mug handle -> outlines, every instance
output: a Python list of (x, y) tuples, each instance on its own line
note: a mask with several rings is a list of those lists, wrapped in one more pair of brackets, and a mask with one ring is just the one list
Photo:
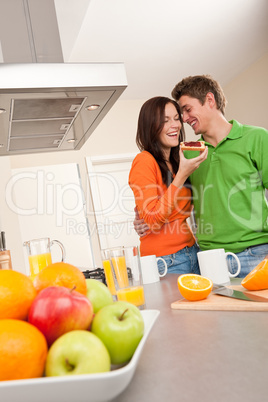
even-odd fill
[(53, 240), (50, 242), (50, 246), (54, 245), (52, 244), (56, 244), (60, 247), (62, 254), (62, 258), (61, 262), (64, 262), (65, 260), (66, 254), (65, 249), (63, 245), (60, 241), (57, 240)]
[(159, 272), (159, 277), (163, 277), (167, 274), (167, 270), (168, 270), (166, 261), (162, 258), (161, 257), (157, 257), (156, 259), (157, 263), (159, 260), (163, 261), (165, 268), (164, 273), (160, 274)]
[[(229, 272), (229, 275), (231, 277), (235, 277), (240, 273), (241, 269), (241, 264), (238, 257), (233, 253), (231, 252), (226, 252), (225, 255), (227, 257), (229, 255), (233, 256), (235, 259), (237, 263), (238, 267), (236, 273), (233, 274)], [(227, 270), (229, 271), (229, 269)]]

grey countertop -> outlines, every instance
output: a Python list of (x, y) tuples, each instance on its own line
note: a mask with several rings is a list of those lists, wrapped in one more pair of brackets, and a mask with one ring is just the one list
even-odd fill
[[(115, 401), (120, 402), (138, 402), (157, 401), (208, 402), (212, 401), (223, 402), (255, 401), (264, 402), (268, 397), (268, 312), (245, 312), (172, 310), (169, 304), (181, 298), (177, 285), (177, 274), (169, 274), (156, 284), (145, 285), (146, 309), (160, 309), (160, 314), (146, 342), (133, 379), (126, 389)], [(233, 283), (239, 283), (237, 279)]]

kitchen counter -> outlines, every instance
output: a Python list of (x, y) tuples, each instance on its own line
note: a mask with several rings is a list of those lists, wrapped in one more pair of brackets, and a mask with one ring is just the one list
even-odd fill
[[(264, 312), (247, 312), (172, 310), (169, 304), (181, 298), (177, 285), (177, 274), (168, 274), (157, 283), (145, 286), (146, 309), (160, 309), (160, 314), (147, 340), (132, 381), (126, 389), (115, 401), (120, 402), (145, 402), (149, 401), (160, 402), (195, 402), (215, 402), (266, 401), (268, 393), (268, 314)], [(239, 279), (234, 279), (232, 283), (239, 284)]]

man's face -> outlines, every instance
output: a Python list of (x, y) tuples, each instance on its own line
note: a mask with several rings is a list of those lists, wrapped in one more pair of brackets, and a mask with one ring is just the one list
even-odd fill
[(196, 135), (203, 134), (207, 132), (209, 119), (209, 113), (210, 109), (207, 104), (207, 99), (203, 106), (198, 99), (186, 95), (182, 95), (178, 102), (182, 112), (183, 122), (190, 125), (194, 131)]

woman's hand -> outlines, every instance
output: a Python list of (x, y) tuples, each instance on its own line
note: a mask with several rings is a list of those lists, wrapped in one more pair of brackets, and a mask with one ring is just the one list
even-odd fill
[(206, 160), (208, 153), (208, 149), (206, 146), (204, 152), (200, 152), (200, 155), (196, 157), (191, 159), (187, 159), (185, 158), (182, 150), (180, 149), (179, 153), (180, 157), (180, 162), (179, 169), (173, 181), (173, 184), (179, 187), (183, 185), (186, 180), (200, 165), (204, 160)]
[[(199, 153), (201, 154), (195, 158), (189, 159), (185, 158), (182, 150), (180, 150), (180, 164), (179, 169), (172, 183), (177, 187), (181, 187), (187, 179), (200, 165), (207, 157), (208, 153), (208, 148), (206, 147), (204, 151)], [(139, 237), (142, 237), (149, 233), (150, 229), (143, 219), (140, 219), (139, 214), (135, 206), (135, 218), (133, 222), (134, 228)]]

